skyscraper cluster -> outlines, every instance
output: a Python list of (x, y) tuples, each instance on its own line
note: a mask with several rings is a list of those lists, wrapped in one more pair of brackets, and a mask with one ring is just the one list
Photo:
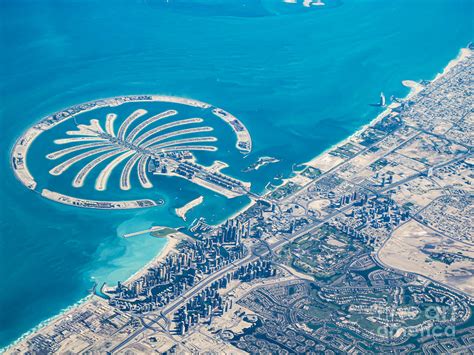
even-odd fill
[[(230, 220), (213, 232), (204, 234), (198, 239), (182, 242), (178, 252), (167, 256), (164, 262), (149, 269), (147, 273), (128, 285), (118, 284), (115, 290), (109, 293), (111, 297), (108, 303), (122, 310), (131, 310), (139, 313), (148, 312), (164, 306), (181, 295), (196, 283), (199, 277), (216, 272), (230, 263), (242, 258), (245, 254), (245, 249), (241, 239), (249, 236), (249, 225), (242, 224), (240, 221)], [(245, 270), (241, 271), (241, 275), (250, 273), (247, 278), (254, 277), (259, 270), (252, 271)]]
[(177, 311), (174, 321), (176, 325), (175, 332), (180, 335), (185, 333), (194, 325), (203, 322), (211, 323), (214, 316), (218, 316), (228, 311), (233, 305), (231, 299), (226, 299), (219, 293), (219, 289), (226, 288), (232, 280), (238, 280), (244, 282), (249, 282), (261, 278), (271, 277), (276, 275), (276, 270), (270, 261), (257, 260), (257, 261), (242, 266), (236, 270), (228, 273), (223, 277), (214, 282), (190, 300), (182, 307)]

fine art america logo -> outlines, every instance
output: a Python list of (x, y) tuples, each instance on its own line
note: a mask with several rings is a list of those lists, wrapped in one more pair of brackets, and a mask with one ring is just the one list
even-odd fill
[[(182, 178), (230, 198), (249, 193), (250, 185), (219, 172), (228, 165), (220, 160), (209, 166), (198, 164), (195, 153), (205, 154), (216, 152), (218, 138), (213, 133), (215, 125), (224, 123), (233, 131), (236, 138), (235, 148), (243, 154), (251, 153), (252, 145), (250, 134), (240, 120), (224, 110), (196, 100), (170, 96), (144, 95), (139, 96), (124, 96), (95, 101), (71, 107), (43, 119), (32, 127), (18, 139), (12, 151), (12, 166), (17, 177), (26, 187), (40, 192), (42, 196), (61, 203), (82, 207), (106, 209), (120, 209), (150, 207), (162, 204), (163, 200), (140, 199), (113, 201), (74, 197), (69, 193), (59, 193), (48, 186), (39, 188), (39, 183), (28, 168), (28, 154), (33, 142), (48, 130), (57, 134), (52, 140), (61, 149), (51, 149), (46, 155), (47, 160), (54, 163), (48, 173), (54, 177), (66, 175), (74, 189), (84, 188), (95, 173), (94, 191), (105, 191), (113, 181), (122, 192), (133, 188), (132, 176), (136, 177), (138, 187), (150, 189), (154, 186), (150, 175), (160, 175)], [(128, 113), (122, 115), (115, 113), (121, 110)]]
[(454, 337), (456, 333), (452, 309), (450, 307), (438, 305), (439, 306), (429, 306), (424, 311), (416, 310), (415, 315), (408, 317), (411, 321), (422, 320), (422, 323), (415, 326), (406, 326), (408, 327), (397, 326), (397, 322), (393, 318), (386, 314), (384, 319), (386, 324), (390, 324), (390, 326), (381, 326), (377, 328), (377, 335), (386, 339), (395, 339), (402, 336), (411, 337)]

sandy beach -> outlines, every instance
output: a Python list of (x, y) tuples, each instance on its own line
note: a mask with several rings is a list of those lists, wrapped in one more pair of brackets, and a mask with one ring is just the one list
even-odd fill
[(68, 316), (68, 315), (81, 306), (85, 304), (90, 302), (93, 298), (99, 296), (92, 295), (88, 295), (75, 303), (59, 312), (58, 314), (47, 319), (43, 321), (33, 328), (23, 334), (17, 339), (13, 342), (4, 348), (0, 348), (0, 354), (6, 354), (8, 350), (14, 348), (16, 344), (20, 343), (28, 338), (38, 331), (51, 325), (56, 321)]
[[(385, 110), (378, 115), (371, 121), (365, 125), (364, 125), (351, 135), (342, 141), (330, 147), (309, 161), (303, 164), (314, 167), (318, 159), (319, 159), (329, 152), (345, 144), (358, 137), (365, 130), (369, 127), (374, 125), (378, 123), (381, 119), (390, 114), (393, 108), (397, 107), (398, 105), (394, 106), (394, 103), (388, 105)], [(442, 72), (437, 74), (431, 81), (436, 81), (442, 77), (459, 62), (470, 56), (471, 51), (467, 48), (462, 48), (456, 58), (449, 62)], [(419, 83), (415, 81), (411, 80), (405, 80), (401, 82), (405, 86), (410, 88), (410, 92), (403, 98), (405, 100), (412, 97), (420, 92), (424, 87)], [(291, 180), (286, 178), (285, 182), (286, 184), (286, 180)]]
[(178, 208), (175, 209), (175, 211), (176, 215), (186, 221), (186, 215), (188, 211), (202, 203), (204, 199), (203, 196), (199, 196), (199, 197), (189, 202), (182, 207)]
[[(375, 125), (385, 117), (391, 114), (393, 109), (399, 106), (401, 104), (395, 102), (390, 104), (371, 121), (368, 123), (362, 126), (356, 131), (345, 139), (333, 145), (322, 152), (309, 161), (301, 164), (308, 166), (318, 168), (324, 173), (343, 163), (345, 161), (337, 156), (333, 156), (329, 153), (335, 149), (348, 143), (353, 143), (357, 144), (358, 137), (368, 128)], [(457, 57), (449, 62), (442, 72), (437, 74), (431, 81), (435, 81), (443, 77), (452, 68), (459, 62), (465, 59), (471, 55), (471, 51), (467, 48), (462, 48)], [(424, 89), (424, 85), (412, 80), (404, 80), (401, 84), (411, 89), (410, 91), (402, 100), (406, 100), (415, 96)], [(263, 196), (267, 196), (277, 188), (282, 186), (291, 181), (299, 185), (298, 180), (299, 173), (294, 172), (287, 178), (281, 179), (282, 181), (280, 185), (270, 190), (266, 188)], [(246, 209), (251, 206), (247, 206), (233, 216), (238, 215), (241, 211)]]
[(422, 84), (412, 80), (405, 80), (401, 82), (403, 83), (402, 84), (407, 87), (410, 88), (410, 92), (409, 93), (406, 97), (406, 99), (408, 99), (416, 95), (425, 88), (424, 87)]
[[(123, 284), (129, 284), (136, 280), (142, 276), (147, 273), (147, 270), (165, 260), (168, 255), (173, 252), (176, 252), (176, 247), (182, 237), (180, 231), (175, 233), (171, 234), (166, 237), (167, 241), (165, 247), (151, 260), (143, 267), (135, 273), (128, 278)], [(154, 238), (153, 235), (149, 237)]]
[[(23, 341), (41, 329), (51, 326), (57, 321), (59, 321), (75, 311), (79, 308), (89, 305), (93, 300), (102, 300), (102, 298), (94, 294), (90, 294), (72, 305), (66, 308), (56, 315), (43, 321), (29, 331), (25, 333), (7, 347), (0, 349), (0, 354), (4, 353), (15, 346), (17, 344)], [(176, 251), (176, 247), (179, 242), (184, 236), (180, 231), (166, 236), (167, 242), (164, 248), (149, 262), (143, 267), (127, 279), (123, 284), (129, 284), (144, 275), (148, 270), (148, 269), (161, 262), (171, 253)], [(108, 289), (105, 286), (105, 291)], [(149, 237), (153, 239), (153, 236)]]
[[(161, 262), (171, 253), (176, 251), (176, 247), (180, 240), (186, 236), (181, 233), (177, 232), (166, 236), (167, 242), (164, 248), (149, 262), (125, 281), (124, 284), (128, 284), (146, 274), (149, 268)], [(374, 125), (386, 116), (391, 114), (392, 110), (395, 106), (391, 104), (371, 121), (368, 124), (364, 125), (351, 135), (338, 143), (330, 147), (307, 162), (302, 164), (309, 166), (318, 166), (319, 162), (329, 155), (328, 153), (340, 146), (357, 139), (363, 131), (369, 127)], [(96, 296), (91, 295), (70, 306), (57, 315), (49, 319), (44, 321), (4, 349), (0, 349), (0, 353), (4, 352), (40, 329), (49, 325), (71, 311), (88, 303)], [(433, 80), (436, 81), (442, 77), (459, 62), (470, 56), (470, 52), (468, 48), (463, 48), (457, 57), (448, 64), (441, 73), (437, 74)], [(406, 99), (414, 96), (423, 90), (423, 86), (415, 81), (406, 80), (401, 83), (411, 89), (405, 98)], [(202, 202), (202, 196), (175, 210), (177, 215), (184, 219), (186, 212)], [(248, 204), (228, 218), (230, 219), (235, 217), (253, 205), (256, 201), (252, 200)], [(294, 178), (294, 176), (283, 180), (283, 185)], [(267, 195), (272, 192), (269, 191), (265, 194)], [(334, 166), (338, 165), (337, 162)]]

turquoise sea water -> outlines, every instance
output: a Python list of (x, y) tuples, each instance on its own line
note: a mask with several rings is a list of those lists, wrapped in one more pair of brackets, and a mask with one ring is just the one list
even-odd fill
[[(156, 93), (195, 98), (223, 108), (241, 119), (251, 132), (255, 148), (248, 158), (229, 156), (230, 167), (223, 172), (252, 182), (257, 193), (277, 174), (289, 175), (292, 164), (306, 161), (349, 135), (379, 112), (367, 104), (378, 100), (381, 89), (388, 95), (403, 96), (409, 91), (400, 84), (403, 79), (431, 79), (474, 37), (472, 17), (474, 9), (473, 0), (326, 0), (328, 8), (305, 8), (300, 4), (288, 4), (275, 0), (64, 1), (0, 0), (0, 129), (0, 213), (0, 347), (5, 346), (29, 329), (85, 296), (94, 281), (111, 283), (130, 276), (155, 255), (164, 246), (165, 241), (145, 236), (127, 239), (119, 238), (124, 233), (156, 224), (178, 226), (184, 223), (173, 214), (174, 209), (202, 194), (206, 201), (190, 213), (189, 220), (204, 215), (210, 222), (219, 222), (246, 204), (246, 199), (229, 200), (182, 181), (163, 179), (154, 191), (165, 199), (165, 206), (139, 211), (93, 211), (64, 206), (45, 200), (16, 181), (9, 166), (9, 152), (15, 140), (25, 129), (43, 116), (71, 105), (99, 98), (128, 94)], [(262, 155), (274, 156), (282, 161), (248, 174), (240, 171)], [(35, 169), (41, 170), (42, 162), (34, 160)]]

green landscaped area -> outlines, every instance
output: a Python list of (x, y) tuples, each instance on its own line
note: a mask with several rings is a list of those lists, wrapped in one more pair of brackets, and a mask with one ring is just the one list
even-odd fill
[(150, 234), (155, 237), (161, 238), (166, 237), (169, 235), (177, 232), (175, 229), (167, 227), (162, 227), (164, 228), (151, 232)]

